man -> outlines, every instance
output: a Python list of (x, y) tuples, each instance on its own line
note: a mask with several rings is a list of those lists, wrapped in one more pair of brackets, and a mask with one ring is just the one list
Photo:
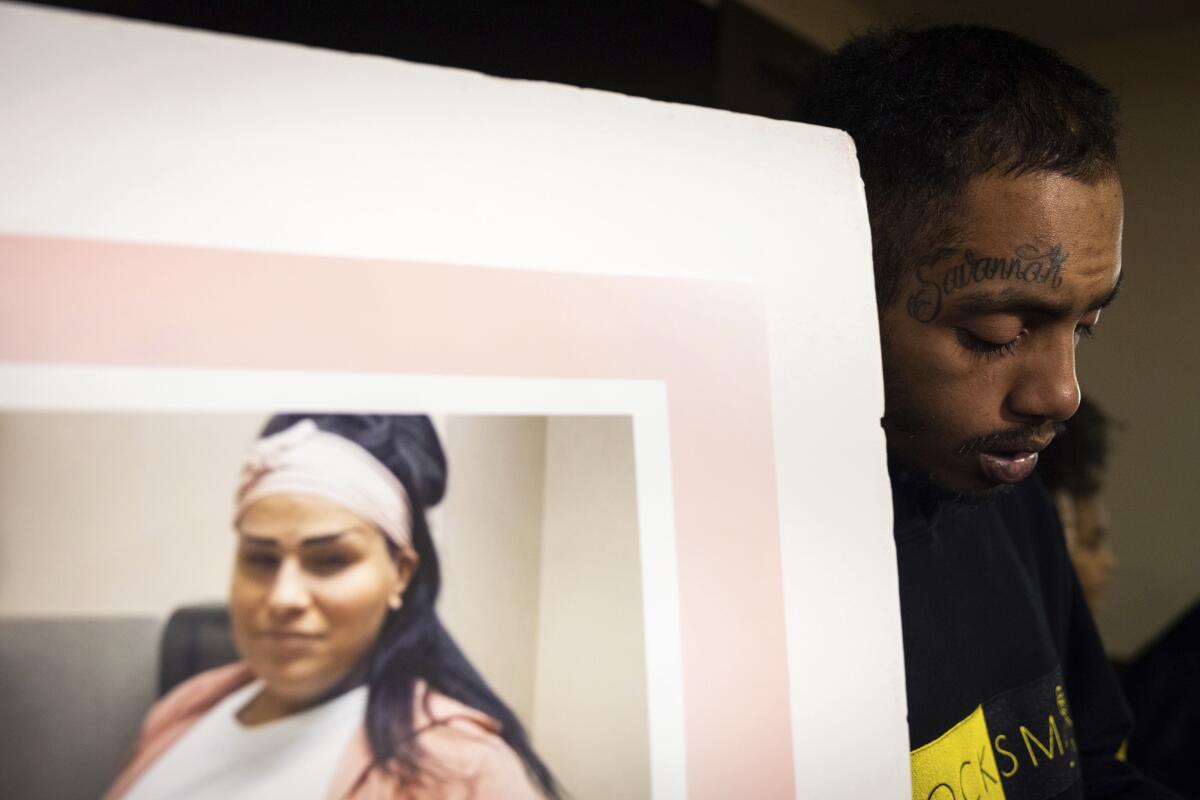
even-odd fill
[(1040, 452), (1079, 405), (1074, 351), (1118, 293), (1121, 277), (1122, 192), (1116, 164), (1116, 104), (1110, 93), (1048, 51), (1006, 33), (968, 26), (869, 35), (849, 43), (819, 70), (803, 105), (802, 120), (849, 130), (858, 149), (873, 237), (886, 401), (883, 423), (889, 444), (905, 653), (914, 800), (1170, 797), (1124, 762), (1123, 747), (1131, 723), (1069, 562), (1058, 521), (1044, 489), (1030, 478)]
[(1090, 609), (1095, 612), (1108, 585), (1117, 561), (1107, 541), (1107, 515), (1100, 498), (1100, 493), (1108, 449), (1109, 419), (1095, 404), (1084, 398), (1066, 428), (1040, 456), (1037, 471), (1052, 496), (1066, 539), (1068, 551), (1082, 590)]

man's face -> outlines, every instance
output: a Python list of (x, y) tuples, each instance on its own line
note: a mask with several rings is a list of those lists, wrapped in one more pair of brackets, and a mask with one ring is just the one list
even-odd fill
[(949, 489), (972, 494), (1019, 481), (1033, 473), (1038, 451), (1052, 440), (1056, 426), (1074, 414), (1080, 400), (1075, 371), (1075, 346), (1098, 322), (1101, 309), (1113, 300), (1121, 270), (1122, 193), (1117, 177), (1090, 185), (1056, 174), (1038, 173), (1012, 177), (991, 174), (974, 178), (967, 187), (959, 220), (960, 244), (934, 253), (916, 253), (918, 266), (909, 277), (898, 300), (880, 314), (887, 407), (884, 420), (890, 450)]

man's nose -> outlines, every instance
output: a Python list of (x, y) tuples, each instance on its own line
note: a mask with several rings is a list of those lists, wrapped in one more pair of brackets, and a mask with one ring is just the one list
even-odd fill
[(310, 595), (306, 577), (300, 564), (293, 558), (285, 558), (280, 564), (267, 599), (268, 609), (273, 616), (287, 616), (304, 610), (310, 602)]
[(1009, 395), (1009, 411), (1034, 423), (1046, 420), (1061, 422), (1070, 418), (1078, 408), (1080, 401), (1080, 392), (1075, 369), (1075, 344), (1073, 335), (1069, 338), (1044, 341), (1041, 346), (1029, 353)]

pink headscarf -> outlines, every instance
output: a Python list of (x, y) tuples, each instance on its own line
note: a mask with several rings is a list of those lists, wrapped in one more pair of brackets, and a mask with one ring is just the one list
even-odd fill
[(252, 447), (245, 461), (236, 498), (235, 522), (251, 504), (266, 496), (281, 493), (298, 493), (315, 495), (331, 501), (374, 524), (396, 545), (402, 547), (411, 545), (411, 517), (408, 495), (393, 473), (365, 449), (346, 438), (320, 430), (311, 419), (304, 419), (284, 430), (258, 440)]

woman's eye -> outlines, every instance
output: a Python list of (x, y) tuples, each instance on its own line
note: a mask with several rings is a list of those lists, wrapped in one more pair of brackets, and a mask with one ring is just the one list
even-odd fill
[(965, 328), (956, 328), (960, 344), (970, 351), (986, 356), (999, 355), (1008, 355), (1014, 352), (1025, 332), (1021, 331), (1017, 336), (1009, 340), (997, 341), (980, 336)]
[(1082, 338), (1091, 339), (1095, 334), (1095, 323), (1088, 325), (1080, 324), (1075, 327), (1075, 337), (1077, 342)]
[(351, 561), (349, 558), (339, 555), (329, 555), (312, 559), (309, 563), (311, 569), (320, 573), (329, 573), (339, 571), (350, 565)]
[(278, 564), (278, 558), (273, 555), (265, 553), (246, 553), (241, 556), (242, 563), (253, 568), (262, 569), (274, 569)]

